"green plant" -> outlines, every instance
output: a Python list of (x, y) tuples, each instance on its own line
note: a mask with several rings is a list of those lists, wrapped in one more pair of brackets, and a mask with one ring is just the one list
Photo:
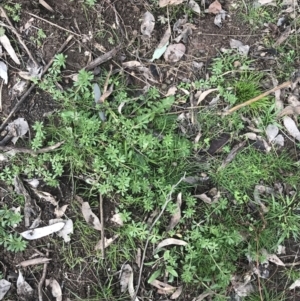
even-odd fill
[(14, 20), (12, 21), (19, 22), (20, 20), (20, 18), (22, 6), (20, 3), (15, 3), (10, 4), (6, 4), (4, 5), (4, 9), (5, 9), (9, 17), (10, 17)]
[(17, 252), (25, 250), (27, 243), (22, 239), (23, 238), (13, 231), (13, 227), (17, 225), (21, 222), (22, 218), (22, 216), (18, 213), (16, 213), (6, 207), (3, 207), (0, 211), (0, 222), (1, 226), (0, 231), (0, 245), (3, 245), (5, 249), (9, 250), (7, 251)]

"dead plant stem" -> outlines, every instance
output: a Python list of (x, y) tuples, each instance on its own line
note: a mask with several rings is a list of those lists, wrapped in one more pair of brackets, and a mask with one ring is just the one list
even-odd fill
[[(42, 276), (39, 282), (38, 287), (38, 291), (39, 301), (43, 301), (42, 288), (43, 285), (46, 277), (48, 263), (44, 263), (43, 271)], [(49, 254), (49, 245), (47, 248), (46, 254), (46, 258), (48, 258)]]
[(99, 204), (100, 218), (101, 224), (100, 222), (101, 228), (101, 245), (102, 259), (106, 258), (105, 257), (105, 239), (104, 226), (104, 222), (103, 205), (103, 198), (101, 192), (99, 195)]

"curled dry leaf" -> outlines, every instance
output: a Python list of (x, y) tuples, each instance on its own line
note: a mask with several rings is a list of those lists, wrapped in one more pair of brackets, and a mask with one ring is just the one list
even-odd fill
[(158, 288), (158, 293), (161, 294), (170, 294), (176, 291), (176, 287), (174, 287), (166, 283), (160, 281), (156, 279), (150, 283), (150, 284), (155, 287)]
[(170, 35), (171, 37), (171, 32), (169, 28), (165, 31), (165, 32), (163, 36), (153, 54), (151, 61), (154, 61), (155, 59), (159, 59), (164, 53), (166, 50), (169, 43)]
[(27, 122), (24, 118), (17, 118), (12, 122), (8, 124), (6, 128), (8, 131), (8, 135), (12, 136), (12, 142), (15, 144), (19, 138), (23, 136), (28, 132), (29, 128), (29, 126)]
[(60, 286), (58, 282), (53, 278), (49, 278), (51, 279), (46, 279), (45, 282), (46, 286), (49, 286), (51, 289), (52, 296), (56, 298), (56, 301), (62, 301), (62, 291)]
[(287, 115), (293, 115), (297, 116), (300, 115), (300, 106), (288, 106), (281, 110), (281, 111), (278, 116), (281, 117)]
[(176, 290), (170, 297), (171, 300), (177, 299), (181, 294), (183, 290), (183, 286), (179, 286)]
[[(119, 236), (120, 235), (114, 235), (114, 236), (108, 239), (106, 238), (104, 238), (104, 248), (106, 248), (112, 244)], [(95, 250), (100, 250), (101, 252), (102, 246), (102, 241), (100, 240), (95, 247)]]
[(47, 226), (39, 228), (31, 229), (20, 233), (21, 236), (26, 239), (31, 240), (40, 239), (38, 238), (44, 237), (59, 231), (64, 227), (65, 223), (64, 222), (60, 222), (52, 225)]
[(283, 122), (286, 129), (291, 136), (297, 140), (300, 141), (300, 134), (299, 130), (296, 125), (293, 119), (288, 116), (286, 116), (283, 118)]
[(26, 282), (20, 270), (19, 271), (19, 275), (17, 281), (17, 291), (18, 295), (25, 299), (26, 300), (30, 300), (30, 298), (33, 292), (33, 290), (30, 285)]
[(187, 0), (159, 0), (159, 5), (160, 7), (164, 7), (168, 5), (177, 5), (182, 3), (186, 1)]
[(176, 86), (173, 86), (169, 88), (166, 95), (164, 96), (166, 97), (170, 96), (175, 95), (177, 90)]
[(208, 11), (209, 13), (218, 14), (221, 12), (222, 8), (222, 7), (219, 1), (217, 0), (216, 0), (210, 4), (208, 8)]
[(277, 255), (273, 254), (268, 254), (267, 256), (267, 260), (273, 263), (274, 263), (279, 266), (285, 266), (285, 264), (279, 259)]
[(82, 212), (85, 219), (87, 223), (95, 229), (99, 231), (101, 231), (102, 230), (100, 221), (98, 217), (93, 213), (88, 202), (83, 202), (82, 207)]
[(0, 282), (0, 300), (2, 300), (10, 288), (11, 284), (10, 282), (4, 279), (1, 279)]
[(199, 4), (193, 0), (189, 0), (188, 4), (191, 9), (195, 12), (199, 14), (201, 13), (201, 10)]
[(116, 213), (116, 215), (115, 213), (111, 219), (111, 221), (121, 226), (123, 226), (123, 221), (120, 213)]
[(197, 103), (198, 106), (210, 93), (211, 93), (218, 90), (217, 88), (213, 89), (210, 89), (200, 93)]
[(167, 47), (167, 48), (164, 54), (164, 57), (167, 62), (176, 62), (180, 60), (183, 56), (185, 54), (186, 48), (184, 44), (180, 43), (176, 44), (173, 44)]
[(143, 18), (141, 26), (141, 32), (144, 36), (151, 37), (151, 34), (154, 28), (155, 24), (155, 19), (153, 15), (149, 12), (147, 11), (143, 16)]
[(64, 205), (61, 207), (57, 206), (54, 211), (54, 215), (55, 214), (57, 218), (59, 218), (63, 216), (68, 206), (69, 205)]
[(39, 198), (48, 202), (55, 206), (58, 206), (58, 202), (55, 199), (51, 194), (47, 192), (41, 191), (34, 189), (32, 189), (34, 192)]
[[(132, 299), (135, 295), (135, 293), (133, 283), (133, 272), (132, 267), (128, 264), (126, 264), (122, 267), (120, 279), (121, 292), (125, 292), (128, 288), (128, 291)], [(138, 298), (135, 298), (135, 301), (138, 301)]]
[(155, 250), (155, 252), (159, 251), (162, 248), (166, 246), (173, 245), (175, 245), (186, 246), (188, 243), (182, 240), (170, 238), (166, 239), (160, 242)]

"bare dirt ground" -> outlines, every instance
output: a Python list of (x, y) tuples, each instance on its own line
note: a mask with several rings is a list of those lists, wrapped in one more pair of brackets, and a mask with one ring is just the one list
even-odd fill
[[(111, 63), (114, 70), (120, 69), (123, 61), (140, 60), (152, 67), (152, 74), (156, 81), (151, 83), (165, 93), (172, 84), (204, 78), (211, 59), (217, 56), (221, 48), (228, 48), (231, 37), (253, 45), (261, 33), (252, 32), (252, 28), (239, 19), (238, 14), (231, 14), (231, 3), (226, 0), (222, 2), (223, 7), (231, 16), (225, 20), (222, 29), (213, 24), (213, 16), (209, 14), (199, 17), (195, 14), (191, 16), (195, 27), (186, 44), (187, 50), (183, 59), (174, 64), (169, 64), (162, 60), (157, 60), (153, 63), (149, 62), (153, 53), (168, 25), (157, 23), (150, 39), (144, 41), (140, 34), (141, 17), (150, 5), (147, 0), (132, 1), (118, 0), (100, 0), (91, 8), (87, 8), (82, 1), (62, 1), (46, 0), (55, 12), (50, 12), (36, 1), (26, 0), (18, 0), (22, 6), (20, 22), (14, 24), (32, 55), (39, 63), (45, 66), (55, 55), (70, 34), (75, 35), (63, 53), (67, 55), (66, 68), (63, 72), (62, 80), (57, 88), (67, 89), (72, 83), (71, 76), (87, 66), (89, 62), (120, 45), (120, 50), (106, 63), (91, 71), (98, 75), (102, 68), (108, 70)], [(24, 252), (16, 253), (9, 252), (0, 247), (0, 269), (5, 279), (9, 276), (13, 284), (5, 300), (21, 300), (17, 293), (16, 284), (18, 264), (40, 251), (45, 254), (49, 249), (51, 260), (47, 268), (47, 278), (54, 277), (63, 288), (63, 300), (95, 300), (91, 297), (96, 295), (94, 289), (97, 284), (100, 289), (107, 282), (106, 273), (110, 273), (114, 282), (111, 286), (117, 299), (122, 298), (118, 285), (118, 275), (112, 275), (114, 271), (103, 270), (103, 265), (99, 262), (91, 263), (81, 245), (76, 243), (81, 233), (75, 232), (72, 238), (70, 256), (85, 258), (85, 262), (73, 267), (67, 265), (61, 254), (61, 245), (53, 240), (49, 243), (49, 238), (32, 241)], [(35, 121), (47, 121), (47, 115), (60, 108), (61, 104), (54, 101), (50, 95), (38, 89), (34, 89), (11, 119), (21, 117), (26, 119), (31, 127)], [(17, 72), (26, 69), (26, 64), (29, 58), (26, 52), (14, 37), (13, 46), (18, 49), (22, 61), (20, 67), (13, 63), (9, 57), (3, 57), (9, 64), (9, 84), (2, 89), (2, 110), (0, 117), (4, 121), (20, 98), (11, 95), (11, 89), (18, 80)], [(50, 192), (62, 205), (69, 204), (68, 215), (70, 219), (80, 207), (74, 199), (74, 185), (69, 179), (66, 171), (59, 188), (55, 189), (44, 186), (42, 190)], [(38, 300), (37, 286), (42, 276), (43, 270), (42, 265), (22, 269), (26, 280), (35, 290), (32, 300)], [(52, 205), (38, 200), (42, 213), (42, 220), (47, 224), (48, 220), (54, 217)], [(142, 90), (147, 83), (137, 75), (128, 72), (128, 85), (134, 85), (138, 90)], [(14, 204), (8, 193), (13, 187), (7, 187), (2, 182), (1, 189), (1, 203)], [(107, 222), (114, 211), (114, 204), (104, 199), (104, 217)], [(186, 291), (176, 300), (191, 300), (200, 292)], [(183, 18), (182, 11), (172, 10), (172, 20)], [(44, 290), (43, 300), (55, 300), (48, 290)], [(273, 286), (280, 282), (280, 275), (269, 279)], [(195, 69), (193, 63), (193, 62), (203, 63), (204, 69)], [(38, 37), (39, 28), (47, 35), (42, 39)], [(31, 26), (25, 30), (19, 30), (32, 20)], [(151, 300), (162, 300), (160, 295), (153, 295)], [(298, 252), (298, 248), (292, 244), (290, 252)], [(155, 13), (157, 17), (164, 13), (158, 9)], [(294, 295), (292, 300), (299, 300), (299, 296)], [(13, 38), (12, 33), (8, 31), (9, 38)], [(147, 287), (148, 283), (143, 283), (143, 288)], [(206, 1), (207, 8), (211, 1)], [(94, 236), (95, 243), (99, 238)], [(16, 229), (21, 232), (23, 227)]]

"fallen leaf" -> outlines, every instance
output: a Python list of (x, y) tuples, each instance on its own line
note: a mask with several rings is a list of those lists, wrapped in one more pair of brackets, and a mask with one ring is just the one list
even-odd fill
[(205, 299), (206, 297), (214, 295), (215, 293), (211, 291), (207, 292), (205, 292), (201, 294), (197, 297), (194, 299), (192, 300), (195, 301), (201, 301)]
[(115, 213), (111, 219), (111, 221), (121, 226), (123, 226), (123, 221), (120, 213), (116, 213), (116, 215)]
[(291, 290), (297, 288), (295, 287), (300, 287), (300, 279), (298, 279), (288, 288)]
[(270, 4), (275, 0), (258, 0), (258, 2), (261, 6)]
[(44, 237), (59, 231), (64, 227), (65, 223), (64, 222), (61, 222), (51, 225), (39, 228), (32, 229), (25, 231), (19, 234), (24, 238), (30, 240), (38, 239), (42, 237)]
[(27, 183), (34, 188), (37, 188), (39, 184), (39, 180), (37, 179), (29, 179), (31, 180), (26, 180)]
[(286, 247), (282, 245), (278, 245), (277, 250), (277, 254), (279, 255), (286, 254)]
[(287, 40), (287, 39), (291, 33), (292, 29), (291, 30), (291, 26), (287, 26), (287, 28), (285, 30), (276, 41), (274, 44), (274, 47), (280, 46), (283, 42)]
[(222, 21), (225, 20), (226, 16), (226, 11), (222, 10), (221, 9), (220, 13), (217, 14), (214, 19), (214, 24), (220, 28), (222, 27)]
[(291, 136), (297, 140), (300, 141), (300, 133), (293, 119), (288, 116), (286, 116), (283, 118), (283, 122), (286, 129)]
[(169, 88), (165, 96), (166, 97), (170, 96), (175, 95), (177, 90), (176, 86), (173, 86)]
[(8, 82), (7, 66), (4, 62), (0, 61), (0, 77), (3, 79), (5, 84), (9, 83)]
[(24, 118), (17, 118), (12, 122), (8, 124), (6, 128), (8, 131), (8, 135), (12, 136), (12, 142), (15, 144), (19, 138), (24, 136), (28, 131), (29, 130), (29, 126), (27, 122)]
[(300, 106), (288, 106), (286, 107), (282, 110), (281, 111), (278, 115), (280, 117), (287, 115), (293, 115), (297, 116), (300, 115)]
[(186, 246), (188, 243), (182, 240), (171, 238), (167, 238), (169, 239), (165, 239), (158, 244), (155, 250), (155, 252), (159, 251), (162, 248), (166, 246), (173, 245)]
[(190, 23), (187, 23), (183, 25), (182, 28), (180, 35), (173, 40), (177, 43), (179, 43), (181, 40), (182, 39), (184, 43), (187, 43), (188, 41), (189, 36), (192, 35), (192, 30), (197, 28), (196, 27), (196, 26)]
[[(114, 236), (108, 239), (106, 238), (104, 238), (104, 248), (106, 248), (112, 244), (119, 236), (120, 235), (114, 235)], [(95, 247), (95, 250), (101, 250), (102, 248), (101, 243), (103, 242), (100, 240)]]
[(197, 104), (198, 105), (211, 93), (218, 90), (217, 88), (213, 89), (210, 89), (203, 92), (202, 91), (198, 99)]
[(33, 290), (30, 285), (26, 282), (20, 270), (19, 271), (19, 275), (17, 281), (17, 291), (18, 295), (22, 296), (26, 300), (30, 300), (30, 296), (32, 295), (33, 291)]
[[(28, 266), (42, 264), (47, 263), (52, 260), (52, 259), (44, 257), (38, 257), (40, 258), (36, 258), (28, 260), (23, 261), (18, 264), (17, 267), (19, 266), (23, 267), (27, 267)], [(1, 297), (0, 299), (1, 301)]]
[(48, 285), (51, 289), (52, 296), (56, 298), (56, 301), (62, 301), (62, 291), (60, 286), (58, 282), (53, 278), (49, 278), (51, 279), (46, 279), (45, 282), (46, 288)]
[(160, 281), (156, 279), (150, 283), (150, 284), (155, 287), (158, 288), (158, 293), (161, 294), (170, 294), (176, 291), (176, 287), (174, 287), (166, 283)]
[(28, 81), (21, 80), (17, 82), (12, 88), (12, 95), (15, 96), (19, 97), (24, 93), (28, 86)]
[(100, 231), (102, 230), (100, 221), (98, 217), (93, 213), (88, 202), (83, 202), (82, 207), (82, 212), (85, 219), (87, 223), (95, 229)]
[(183, 56), (185, 54), (186, 48), (184, 44), (180, 43), (176, 44), (173, 44), (167, 47), (167, 48), (164, 54), (164, 57), (167, 62), (176, 62), (180, 60)]
[(5, 34), (4, 33), (1, 37), (0, 35), (0, 42), (8, 53), (14, 62), (19, 65), (20, 63), (20, 62), (9, 40)]
[(176, 290), (170, 297), (171, 300), (177, 299), (181, 294), (183, 290), (183, 286), (179, 286)]
[(101, 95), (101, 91), (99, 85), (96, 83), (94, 83), (93, 87), (94, 97), (95, 103), (99, 103), (100, 98), (102, 94)]
[(155, 24), (155, 19), (153, 15), (149, 12), (147, 11), (143, 16), (141, 27), (141, 32), (144, 36), (151, 37), (151, 34), (154, 28)]
[(273, 263), (274, 263), (279, 266), (285, 266), (285, 264), (279, 259), (277, 255), (273, 254), (268, 254), (267, 256), (267, 260)]
[(39, 2), (43, 7), (52, 12), (54, 12), (54, 11), (51, 6), (47, 4), (44, 0), (39, 0)]
[(166, 50), (169, 43), (170, 35), (171, 37), (171, 32), (169, 28), (165, 31), (165, 32), (157, 47), (154, 52), (151, 61), (153, 61), (156, 59), (159, 59), (164, 53)]
[(272, 142), (278, 134), (279, 132), (279, 130), (277, 126), (273, 124), (271, 124), (267, 126), (266, 130), (266, 134), (269, 142)]
[(34, 192), (39, 198), (48, 202), (55, 206), (55, 207), (58, 206), (58, 202), (55, 199), (51, 194), (47, 192), (41, 191), (34, 189), (32, 189)]
[(59, 218), (63, 216), (68, 206), (69, 205), (64, 205), (61, 207), (57, 206), (54, 211), (54, 215), (55, 214), (57, 218)]
[(208, 12), (211, 13), (215, 14), (219, 14), (222, 9), (222, 7), (219, 1), (217, 0), (216, 0), (210, 4), (208, 8)]
[(0, 300), (2, 300), (10, 288), (11, 284), (10, 282), (4, 279), (1, 279), (0, 282)]
[(126, 62), (123, 62), (122, 65), (124, 68), (134, 68), (142, 66), (142, 64), (138, 61), (130, 61)]
[(70, 219), (66, 219), (68, 220), (63, 220), (64, 224), (64, 226), (61, 230), (56, 233), (58, 236), (63, 238), (65, 242), (69, 242), (71, 239), (69, 235), (72, 234), (73, 234), (73, 221)]
[(193, 11), (199, 14), (201, 13), (201, 10), (199, 4), (193, 0), (189, 0), (188, 5)]
[(172, 216), (169, 224), (166, 229), (166, 231), (169, 231), (175, 228), (175, 227), (179, 222), (181, 218), (181, 213), (182, 197), (182, 193), (180, 192), (177, 196), (176, 207), (175, 212)]
[(168, 5), (177, 5), (182, 3), (186, 1), (187, 0), (159, 0), (159, 5), (160, 7), (164, 7)]
[[(132, 268), (129, 264), (125, 264), (122, 268), (121, 271), (120, 280), (121, 292), (125, 292), (128, 288), (128, 291), (132, 299), (134, 297), (135, 293), (133, 285), (133, 272)], [(138, 301), (138, 298), (136, 298), (135, 301)]]

